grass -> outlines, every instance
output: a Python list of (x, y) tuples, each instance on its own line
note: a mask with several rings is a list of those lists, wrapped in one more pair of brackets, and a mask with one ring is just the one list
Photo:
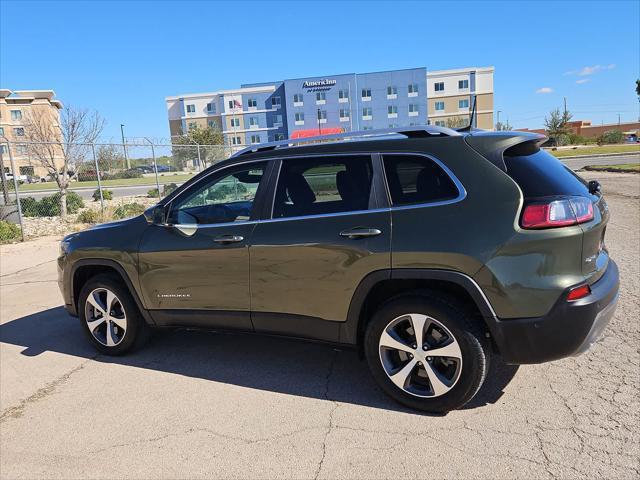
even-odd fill
[(607, 145), (601, 146), (593, 145), (595, 146), (582, 147), (557, 150), (547, 150), (553, 155), (560, 158), (568, 156), (585, 155), (592, 155), (616, 153), (640, 153), (640, 145)]
[(627, 163), (629, 164), (607, 165), (592, 165), (583, 167), (586, 170), (600, 171), (621, 172), (631, 172), (640, 173), (640, 163)]
[[(102, 187), (135, 186), (142, 185), (155, 186), (155, 176), (148, 177), (125, 179), (105, 180), (101, 181)], [(54, 181), (35, 184), (24, 184), (19, 186), (19, 192), (31, 192), (47, 190), (57, 190), (57, 185)], [(158, 177), (160, 185), (171, 183), (182, 183), (192, 178), (195, 174), (165, 174)], [(71, 189), (88, 188), (97, 188), (99, 182), (95, 181), (88, 181), (84, 182), (80, 181), (71, 183)]]

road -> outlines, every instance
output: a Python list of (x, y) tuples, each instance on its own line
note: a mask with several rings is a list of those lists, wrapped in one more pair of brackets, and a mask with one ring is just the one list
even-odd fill
[(182, 331), (158, 333), (141, 352), (122, 357), (98, 356), (85, 339), (77, 320), (64, 313), (56, 282), (57, 239), (44, 238), (0, 248), (0, 478), (323, 478), (485, 478), (500, 479), (597, 478), (631, 479), (640, 477), (640, 248), (640, 184), (637, 175), (598, 173), (613, 216), (607, 228), (607, 244), (622, 273), (619, 307), (602, 340), (582, 356), (540, 365), (510, 367), (494, 361), (485, 386), (469, 406), (444, 416), (430, 416), (402, 408), (388, 398), (375, 386), (364, 363), (352, 352), (321, 345), (267, 337)]
[[(566, 165), (575, 170), (580, 169), (587, 165), (610, 165), (636, 162), (640, 161), (640, 155), (626, 155), (624, 156), (612, 156), (594, 157), (570, 159), (562, 160)], [(150, 177), (149, 184), (145, 185), (118, 187), (108, 187), (106, 188), (113, 191), (113, 198), (127, 197), (131, 196), (146, 195), (149, 189), (156, 188), (155, 182)], [(91, 199), (96, 187), (89, 188), (72, 188), (72, 190), (78, 193), (85, 200)], [(56, 192), (54, 190), (50, 190), (45, 192), (25, 192), (20, 195), (33, 197), (38, 199)]]

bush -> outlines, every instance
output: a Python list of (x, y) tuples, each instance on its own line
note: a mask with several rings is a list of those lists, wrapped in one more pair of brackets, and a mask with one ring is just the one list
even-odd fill
[(77, 217), (77, 222), (80, 223), (94, 224), (99, 223), (101, 216), (99, 212), (94, 210), (89, 209), (79, 213)]
[[(103, 200), (112, 200), (113, 198), (113, 192), (110, 190), (104, 189), (103, 188), (102, 193)], [(94, 201), (99, 201), (100, 199), (100, 193), (99, 189), (96, 189), (93, 194), (93, 197), (92, 195)]]
[(133, 203), (124, 204), (118, 207), (114, 212), (113, 217), (116, 219), (120, 219), (132, 217), (137, 216), (143, 213), (145, 209), (144, 205), (135, 202)]
[(142, 172), (136, 169), (130, 169), (128, 170), (120, 171), (113, 173), (106, 173), (100, 178), (103, 180), (130, 179), (131, 178), (142, 178), (143, 176)]
[(5, 243), (13, 241), (19, 239), (21, 236), (20, 228), (16, 225), (12, 223), (8, 222), (4, 220), (0, 220), (0, 243)]
[[(32, 197), (28, 197), (20, 199), (23, 215), (27, 217), (37, 217), (60, 216), (61, 212), (60, 207), (60, 192), (52, 195), (44, 197), (39, 201)], [(66, 198), (67, 212), (72, 214), (77, 213), (79, 209), (85, 207), (84, 202), (80, 196), (74, 192), (67, 192)]]
[(163, 196), (166, 196), (173, 192), (174, 190), (178, 188), (177, 184), (173, 183), (168, 183), (170, 184), (165, 184), (163, 188)]
[(607, 144), (613, 144), (624, 143), (625, 139), (624, 133), (619, 130), (609, 130), (597, 137), (597, 141), (598, 145)]
[(147, 197), (152, 198), (158, 198), (158, 189), (156, 188), (154, 188), (147, 191)]

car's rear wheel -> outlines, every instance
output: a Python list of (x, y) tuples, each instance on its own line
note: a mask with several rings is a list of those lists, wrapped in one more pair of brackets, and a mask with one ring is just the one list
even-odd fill
[(470, 313), (459, 307), (447, 296), (434, 293), (430, 294), (398, 297), (386, 303), (374, 315), (368, 325), (365, 335), (365, 354), (372, 374), (384, 391), (397, 401), (409, 407), (425, 411), (442, 413), (461, 407), (473, 398), (483, 383), (488, 367), (490, 353), (482, 334), (482, 330)]
[(123, 286), (122, 281), (118, 276), (110, 274), (100, 274), (90, 279), (83, 287), (79, 296), (78, 309), (81, 325), (90, 340), (97, 350), (103, 353), (111, 355), (119, 355), (139, 346), (146, 340), (148, 328), (127, 288)]

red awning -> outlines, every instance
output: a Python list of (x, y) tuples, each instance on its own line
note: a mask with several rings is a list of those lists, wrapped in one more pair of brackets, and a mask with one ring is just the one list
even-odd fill
[(321, 128), (297, 130), (292, 133), (291, 137), (292, 139), (313, 137), (321, 135), (327, 135), (343, 133), (343, 129), (335, 127), (331, 127), (327, 128)]

